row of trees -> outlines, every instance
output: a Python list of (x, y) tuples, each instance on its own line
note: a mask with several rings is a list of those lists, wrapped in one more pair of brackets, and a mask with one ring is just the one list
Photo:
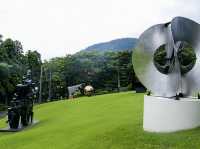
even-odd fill
[(22, 81), (23, 76), (23, 74), (24, 76), (29, 68), (32, 72), (33, 80), (37, 83), (38, 83), (39, 73), (40, 67), (42, 63), (40, 54), (36, 51), (29, 51), (25, 53), (23, 52), (23, 48), (21, 42), (16, 40), (8, 39), (3, 40), (1, 35), (0, 37), (0, 87), (0, 103), (3, 103), (8, 104), (11, 99), (15, 90), (15, 86)]
[(23, 48), (21, 42), (16, 40), (8, 39), (3, 40), (1, 35), (0, 38), (0, 103), (8, 104), (12, 98), (15, 90), (15, 86), (22, 81), (23, 76), (26, 74), (27, 70), (31, 70), (32, 79), (38, 87), (42, 86), (41, 91), (40, 97), (41, 101), (39, 99), (39, 94), (36, 102), (46, 102), (48, 100), (58, 99), (67, 97), (67, 87), (81, 83), (90, 84), (95, 88), (96, 92), (111, 92), (119, 90), (122, 87), (127, 87), (131, 88), (133, 80), (134, 73), (132, 68), (131, 59), (131, 52), (126, 51), (122, 52), (112, 52), (112, 51), (101, 53), (103, 52), (92, 51), (88, 52), (84, 51), (79, 52), (73, 55), (67, 55), (63, 57), (59, 57), (50, 59), (49, 61), (45, 61), (42, 63), (41, 59), (41, 55), (36, 51), (28, 51), (24, 54)]
[(70, 86), (82, 83), (91, 84), (95, 88), (96, 92), (106, 91), (110, 92), (119, 90), (122, 87), (127, 87), (131, 88), (132, 86), (133, 78), (134, 74), (131, 61), (131, 52), (127, 51), (121, 52), (107, 52), (103, 53), (94, 51), (86, 52), (88, 51), (84, 51), (71, 55), (67, 55), (64, 57), (60, 57), (51, 59), (43, 63), (42, 88), (42, 99), (44, 103), (48, 99), (56, 99), (68, 96), (67, 95), (67, 87)]

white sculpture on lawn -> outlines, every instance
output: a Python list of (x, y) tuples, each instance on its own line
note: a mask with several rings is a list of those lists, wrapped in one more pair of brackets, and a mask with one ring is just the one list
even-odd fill
[(171, 22), (155, 25), (146, 30), (140, 37), (137, 47), (133, 50), (133, 64), (134, 70), (138, 78), (145, 87), (150, 91), (151, 95), (144, 97), (144, 114), (143, 127), (145, 131), (164, 132), (171, 132), (181, 130), (194, 128), (200, 126), (200, 100), (197, 100), (195, 97), (200, 89), (200, 49), (200, 25), (197, 23), (189, 19), (181, 17), (176, 17)]

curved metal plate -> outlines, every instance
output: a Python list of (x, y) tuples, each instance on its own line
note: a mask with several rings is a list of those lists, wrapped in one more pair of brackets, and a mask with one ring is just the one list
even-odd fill
[(197, 23), (189, 19), (181, 17), (177, 17), (173, 19), (171, 23), (171, 28), (174, 41), (175, 42), (181, 41), (185, 41), (190, 44), (193, 48), (195, 52), (196, 56), (196, 62), (194, 67), (189, 72), (182, 76), (181, 80), (182, 88), (182, 93), (187, 96), (191, 96), (198, 92), (200, 88), (200, 64), (199, 59), (200, 61), (200, 25)]
[[(160, 24), (153, 26), (148, 29), (139, 37), (139, 41), (137, 47), (134, 49), (132, 59), (134, 70), (138, 78), (144, 86), (146, 86), (155, 96), (159, 96), (170, 97), (175, 96), (179, 92), (180, 92), (187, 96), (191, 96), (194, 92), (200, 90), (200, 65), (199, 61), (200, 55), (200, 25), (191, 20), (181, 17), (177, 17), (172, 20), (171, 24), (167, 23), (168, 24)], [(179, 63), (177, 57), (176, 53), (179, 45), (179, 41), (184, 41), (190, 44), (194, 48), (196, 55), (197, 60), (195, 65), (192, 70), (182, 76), (181, 76)], [(174, 50), (175, 58), (175, 64), (172, 72), (167, 74), (163, 74), (157, 70), (157, 69), (154, 65), (153, 59), (155, 51), (162, 45), (165, 45), (165, 47), (167, 54), (168, 59)]]
[(153, 57), (156, 50), (157, 49), (162, 45), (166, 44), (166, 49), (171, 49), (172, 47), (171, 40), (171, 31), (170, 26), (166, 26), (165, 24), (160, 24), (153, 26), (145, 31), (139, 38), (139, 42), (136, 48), (134, 49), (132, 59), (134, 70), (138, 78), (144, 86), (145, 86), (156, 96), (160, 96), (171, 97), (175, 95), (176, 95), (176, 91), (178, 90), (178, 77), (176, 72), (174, 71), (168, 75), (160, 73), (156, 68), (154, 65), (153, 61)]

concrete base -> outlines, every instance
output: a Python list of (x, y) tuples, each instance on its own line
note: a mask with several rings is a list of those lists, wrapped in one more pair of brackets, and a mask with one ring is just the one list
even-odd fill
[(20, 125), (18, 129), (11, 129), (9, 126), (5, 128), (0, 129), (0, 132), (18, 132), (30, 127), (31, 127), (37, 124), (39, 121), (35, 120), (34, 119), (33, 123), (29, 124), (28, 126), (24, 127)]
[(175, 100), (172, 98), (157, 97), (151, 96), (146, 96), (145, 94), (144, 99), (144, 108), (143, 123), (143, 127), (145, 131), (154, 132), (173, 132), (177, 131), (190, 129), (195, 128), (200, 126), (200, 101), (199, 99), (189, 98), (180, 98), (180, 100)]

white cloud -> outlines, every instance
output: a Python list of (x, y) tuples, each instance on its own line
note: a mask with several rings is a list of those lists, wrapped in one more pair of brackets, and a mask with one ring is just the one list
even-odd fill
[(183, 16), (191, 18), (198, 22), (200, 21), (200, 17), (198, 13), (200, 7), (198, 0), (183, 1), (185, 0), (116, 0), (7, 0), (1, 1), (0, 10), (0, 17), (1, 21), (0, 26), (0, 33), (7, 37), (19, 40), (23, 43), (25, 50), (37, 50), (42, 54), (42, 58), (46, 59), (57, 56), (64, 56), (65, 54), (74, 53), (92, 44), (117, 38), (126, 37), (137, 37), (146, 29), (150, 26), (155, 24), (169, 21), (176, 16)]

